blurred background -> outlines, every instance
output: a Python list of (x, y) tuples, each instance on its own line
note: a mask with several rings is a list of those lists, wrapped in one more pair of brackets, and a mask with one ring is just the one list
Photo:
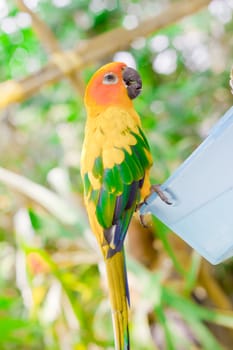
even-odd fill
[[(80, 175), (80, 155), (85, 123), (85, 112), (83, 104), (83, 94), (86, 83), (94, 71), (103, 64), (113, 60), (123, 61), (140, 71), (143, 82), (143, 93), (135, 100), (135, 107), (142, 118), (142, 124), (149, 141), (154, 159), (154, 165), (151, 175), (153, 183), (162, 183), (203, 140), (211, 127), (232, 104), (229, 80), (233, 54), (233, 0), (193, 0), (189, 5), (184, 0), (121, 0), (8, 0), (0, 0), (0, 103), (2, 107), (0, 117), (0, 349), (90, 350), (113, 349), (113, 332), (102, 259), (89, 228), (82, 200), (82, 187)], [(133, 350), (171, 349), (178, 350), (197, 349), (210, 350), (233, 349), (233, 262), (229, 261), (215, 267), (211, 266), (154, 218), (149, 228), (144, 230), (135, 218), (130, 227), (126, 243), (127, 260), (131, 298), (131, 322), (130, 329)], [(124, 35), (114, 31), (119, 27), (136, 34), (127, 42)], [(152, 17), (151, 29), (143, 32)], [(189, 17), (181, 15), (186, 7)], [(69, 59), (61, 53), (69, 51)], [(83, 51), (88, 59), (82, 61)], [(69, 67), (73, 64), (75, 69), (71, 72)], [(74, 50), (82, 56), (73, 55)], [(177, 16), (175, 23), (172, 15)]]

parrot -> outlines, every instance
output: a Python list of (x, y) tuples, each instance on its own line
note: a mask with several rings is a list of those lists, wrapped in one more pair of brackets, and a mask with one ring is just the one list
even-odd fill
[(88, 83), (85, 91), (84, 100), (87, 116), (81, 158), (81, 174), (84, 190), (84, 200), (91, 228), (96, 238), (105, 262), (114, 331), (115, 350), (130, 350), (128, 318), (128, 310), (130, 301), (124, 250), (123, 245), (131, 218), (141, 203), (145, 202), (152, 190), (157, 192), (161, 199), (168, 203), (167, 198), (157, 185), (151, 187), (149, 176), (152, 160), (149, 144), (143, 132), (140, 118), (133, 106), (133, 101), (140, 93), (142, 89), (142, 81), (138, 72), (134, 68), (128, 67), (124, 62), (111, 62), (103, 66), (95, 72)]

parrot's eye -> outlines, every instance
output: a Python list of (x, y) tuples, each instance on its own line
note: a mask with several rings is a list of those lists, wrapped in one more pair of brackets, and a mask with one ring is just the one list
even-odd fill
[(105, 74), (103, 80), (103, 84), (109, 85), (114, 84), (116, 84), (118, 82), (118, 78), (117, 75), (113, 74), (115, 73), (110, 72), (110, 73)]

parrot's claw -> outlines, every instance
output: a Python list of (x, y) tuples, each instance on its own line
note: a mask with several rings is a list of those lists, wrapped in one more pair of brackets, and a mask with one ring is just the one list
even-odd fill
[[(143, 214), (139, 214), (139, 219), (140, 223), (144, 228), (148, 228), (148, 225), (145, 223), (144, 219), (145, 215)], [(146, 198), (144, 201), (136, 205), (135, 212), (139, 211), (142, 206), (144, 205), (148, 205), (147, 201), (146, 203)]]
[[(148, 205), (148, 204), (147, 200), (152, 193), (156, 192), (160, 199), (168, 205), (172, 205), (172, 203), (166, 195), (162, 190), (160, 186), (161, 185), (152, 185), (150, 189), (150, 193), (149, 195), (145, 197), (144, 201), (138, 204), (137, 205), (135, 211), (141, 210), (139, 209), (144, 205)], [(145, 223), (144, 218), (144, 214), (139, 214), (139, 219), (141, 224), (144, 228), (148, 228), (148, 225)]]
[(163, 191), (160, 186), (161, 185), (152, 185), (150, 189), (151, 193), (150, 194), (152, 194), (154, 192), (156, 192), (158, 196), (159, 196), (162, 201), (169, 205), (173, 204), (172, 203)]
[(145, 219), (145, 215), (144, 214), (140, 214), (139, 217), (140, 224), (141, 224), (143, 228), (148, 228), (148, 226), (145, 222), (144, 217)]
[(143, 205), (148, 205), (147, 199), (151, 196), (150, 195), (156, 192), (158, 196), (159, 196), (162, 201), (169, 205), (173, 204), (172, 203), (163, 191), (160, 186), (161, 185), (151, 185), (150, 190), (150, 194), (146, 196), (144, 200), (138, 204), (136, 206), (135, 212), (136, 211), (140, 210)]

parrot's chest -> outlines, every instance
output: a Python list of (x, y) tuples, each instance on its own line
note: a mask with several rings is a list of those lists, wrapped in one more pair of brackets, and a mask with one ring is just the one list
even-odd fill
[(81, 162), (82, 168), (84, 172), (92, 171), (95, 161), (98, 157), (102, 158), (104, 167), (108, 168), (112, 168), (114, 165), (122, 162), (124, 158), (124, 150), (131, 152), (130, 147), (136, 144), (136, 140), (133, 134), (137, 132), (138, 126), (138, 120), (134, 115), (123, 109), (109, 108), (94, 118), (88, 117), (85, 133)]

